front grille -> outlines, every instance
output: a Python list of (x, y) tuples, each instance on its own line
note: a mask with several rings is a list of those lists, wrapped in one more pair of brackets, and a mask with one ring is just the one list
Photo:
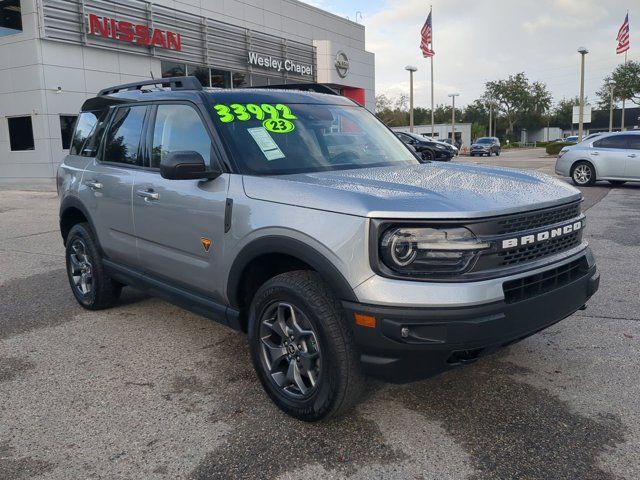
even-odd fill
[(588, 273), (588, 266), (585, 256), (569, 263), (537, 274), (506, 282), (503, 285), (503, 289), (506, 303), (513, 303), (528, 299), (551, 291), (568, 284)]
[(580, 216), (580, 202), (576, 202), (571, 205), (538, 211), (519, 215), (515, 215), (504, 218), (496, 222), (497, 230), (495, 233), (499, 235), (513, 233), (539, 228), (563, 222)]
[(557, 237), (541, 243), (519, 247), (511, 250), (503, 251), (498, 253), (499, 263), (500, 266), (506, 266), (515, 265), (548, 256), (568, 250), (577, 246), (581, 243), (581, 230), (565, 235), (561, 237)]

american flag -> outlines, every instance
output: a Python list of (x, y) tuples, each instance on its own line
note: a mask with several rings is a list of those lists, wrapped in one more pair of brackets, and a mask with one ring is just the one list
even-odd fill
[(420, 48), (425, 58), (434, 56), (435, 53), (432, 49), (432, 13), (430, 12), (424, 25), (421, 30), (421, 41)]
[(616, 49), (616, 53), (619, 54), (626, 52), (630, 47), (630, 39), (629, 32), (630, 30), (629, 25), (628, 12), (623, 23), (619, 30), (617, 37), (618, 44)]

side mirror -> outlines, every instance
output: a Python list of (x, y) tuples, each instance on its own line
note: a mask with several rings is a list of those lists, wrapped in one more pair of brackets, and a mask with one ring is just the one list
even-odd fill
[(212, 179), (220, 176), (222, 172), (215, 170), (207, 170), (203, 157), (200, 153), (193, 151), (176, 151), (168, 154), (160, 163), (160, 173), (163, 178), (175, 180), (202, 179)]

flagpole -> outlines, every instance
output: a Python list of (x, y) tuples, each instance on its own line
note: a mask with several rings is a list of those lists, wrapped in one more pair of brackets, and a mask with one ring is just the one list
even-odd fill
[[(434, 55), (431, 55), (430, 59), (431, 81), (431, 136), (433, 139), (435, 134), (434, 131), (434, 72), (433, 61)], [(432, 52), (434, 51), (433, 46), (433, 36), (434, 38), (433, 29), (433, 22), (432, 20), (431, 31), (431, 48)], [(430, 6), (430, 16), (432, 13), (432, 6)]]
[[(625, 117), (625, 99), (623, 96), (622, 101), (621, 122), (621, 130), (619, 131), (623, 132), (624, 131)], [(625, 68), (627, 64), (627, 56), (628, 48), (625, 52), (624, 62)], [(627, 9), (626, 19), (628, 20), (628, 11)]]

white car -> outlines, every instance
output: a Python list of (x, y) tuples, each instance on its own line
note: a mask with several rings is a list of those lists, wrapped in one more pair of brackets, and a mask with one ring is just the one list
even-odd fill
[(559, 153), (555, 168), (556, 174), (567, 177), (571, 177), (574, 183), (579, 186), (593, 186), (597, 180), (605, 180), (614, 185), (620, 185), (628, 181), (640, 181), (640, 132), (617, 132), (615, 133), (605, 133), (577, 144), (564, 147)]

